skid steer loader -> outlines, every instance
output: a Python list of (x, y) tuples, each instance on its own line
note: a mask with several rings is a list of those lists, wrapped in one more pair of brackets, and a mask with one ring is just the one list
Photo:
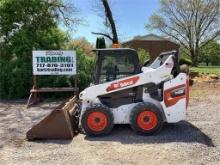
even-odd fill
[(89, 136), (98, 136), (108, 134), (112, 129), (115, 124), (129, 124), (134, 131), (140, 134), (150, 135), (160, 131), (164, 123), (175, 123), (185, 119), (189, 98), (189, 81), (186, 73), (181, 73), (178, 63), (178, 53), (175, 51), (161, 53), (151, 64), (140, 66), (138, 56), (135, 50), (128, 48), (112, 48), (108, 49), (96, 49), (96, 62), (91, 85), (79, 94), (79, 99), (73, 98), (59, 106), (48, 116), (27, 132), (27, 140), (44, 139), (72, 139), (78, 132), (83, 132)]

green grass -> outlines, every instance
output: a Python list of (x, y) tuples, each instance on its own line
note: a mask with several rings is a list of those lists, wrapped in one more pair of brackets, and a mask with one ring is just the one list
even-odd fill
[(191, 67), (190, 70), (192, 71), (196, 71), (202, 74), (215, 74), (220, 75), (220, 66), (200, 66), (198, 67)]

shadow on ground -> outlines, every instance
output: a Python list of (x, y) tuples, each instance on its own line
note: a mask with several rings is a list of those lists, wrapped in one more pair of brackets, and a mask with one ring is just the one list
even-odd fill
[(91, 137), (85, 136), (85, 139), (91, 141), (118, 141), (122, 143), (122, 144), (143, 143), (167, 143), (172, 142), (199, 143), (204, 144), (210, 147), (214, 147), (215, 146), (213, 143), (211, 138), (200, 130), (200, 129), (190, 123), (186, 121), (181, 121), (181, 122), (173, 124), (165, 124), (161, 132), (153, 136), (142, 136), (135, 134), (132, 130), (129, 125), (116, 125), (113, 129), (110, 135), (106, 136), (98, 137)]

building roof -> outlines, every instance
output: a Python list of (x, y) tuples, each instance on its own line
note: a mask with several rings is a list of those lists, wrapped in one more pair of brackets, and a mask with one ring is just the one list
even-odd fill
[(174, 41), (167, 37), (164, 37), (154, 34), (151, 33), (146, 35), (140, 36), (136, 36), (132, 39), (128, 41), (126, 41), (122, 44), (125, 44), (134, 40), (138, 40), (141, 41), (139, 40), (144, 41), (169, 41), (175, 44), (180, 45), (178, 44)]
[(162, 37), (155, 34), (150, 34), (142, 36), (137, 36), (132, 39), (135, 40), (150, 40), (148, 41), (157, 40), (166, 40), (166, 39)]

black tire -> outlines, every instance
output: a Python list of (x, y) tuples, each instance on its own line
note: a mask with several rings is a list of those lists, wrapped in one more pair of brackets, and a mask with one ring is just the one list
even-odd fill
[[(130, 124), (132, 129), (137, 133), (143, 135), (151, 135), (159, 132), (163, 126), (163, 119), (161, 114), (160, 111), (157, 106), (152, 103), (148, 102), (144, 103), (140, 103), (135, 106), (131, 112), (130, 117)], [(152, 117), (146, 116), (146, 121), (143, 121), (139, 118), (142, 118), (139, 116), (145, 113), (152, 114)], [(152, 120), (154, 121), (153, 124), (152, 128), (147, 128), (143, 129), (144, 126), (146, 126), (147, 121), (149, 123), (150, 121), (152, 125)], [(142, 124), (142, 127), (140, 126), (141, 124), (139, 123), (143, 123), (145, 125), (143, 126)], [(150, 124), (147, 125), (150, 126)], [(143, 119), (144, 120), (145, 120), (145, 118)], [(155, 119), (156, 117), (156, 121)]]
[[(81, 120), (82, 127), (87, 136), (102, 136), (108, 134), (109, 134), (112, 129), (114, 124), (114, 120), (113, 115), (110, 109), (107, 107), (101, 104), (96, 104), (87, 108), (87, 109), (83, 114)], [(103, 124), (106, 125), (102, 130), (94, 130), (91, 125), (88, 121), (89, 115), (91, 119), (91, 116), (93, 112), (98, 112), (100, 115), (100, 113), (104, 115), (106, 119), (107, 119), (107, 124)], [(94, 121), (95, 122), (97, 123), (101, 121), (99, 120), (105, 121), (103, 118), (103, 120), (99, 118), (101, 116), (98, 116), (92, 121), (94, 125)], [(93, 117), (96, 115), (93, 115), (92, 119)], [(98, 119), (98, 121), (95, 121), (97, 119)]]

